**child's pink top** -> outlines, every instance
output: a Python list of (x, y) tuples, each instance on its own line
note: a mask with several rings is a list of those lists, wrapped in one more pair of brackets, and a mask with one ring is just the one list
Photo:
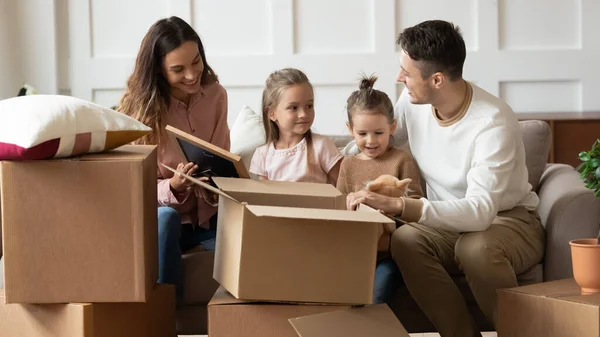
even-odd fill
[[(169, 110), (163, 125), (170, 125), (227, 150), (230, 150), (230, 133), (227, 121), (227, 94), (224, 88), (218, 83), (203, 86), (199, 92), (191, 97), (189, 101), (189, 106), (183, 102), (171, 97)], [(163, 206), (168, 206), (177, 210), (181, 217), (182, 223), (197, 223), (206, 226), (207, 221), (217, 212), (217, 208), (206, 203), (200, 193), (199, 187), (190, 187), (183, 193), (175, 193), (170, 189), (169, 179), (173, 176), (172, 172), (158, 164), (158, 205)], [(158, 163), (162, 163), (175, 169), (179, 163), (186, 163), (185, 159), (176, 142), (171, 136), (166, 135), (167, 139), (158, 147)]]
[(312, 133), (312, 144), (314, 151), (312, 160), (308, 160), (307, 155), (307, 143), (305, 138), (294, 147), (287, 149), (275, 149), (273, 143), (266, 144), (256, 149), (251, 162), (250, 172), (257, 175), (263, 176), (270, 180), (282, 181), (328, 183), (327, 174), (343, 157), (331, 139), (327, 137)]

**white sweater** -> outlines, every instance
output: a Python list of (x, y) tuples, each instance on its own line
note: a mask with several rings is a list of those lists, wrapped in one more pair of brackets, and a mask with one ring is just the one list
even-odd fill
[(427, 184), (427, 199), (413, 200), (405, 199), (405, 208), (401, 217), (408, 221), (415, 221), (434, 228), (459, 232), (478, 231), (488, 229), (498, 212), (511, 209), (520, 204), (530, 210), (535, 210), (539, 203), (539, 199), (528, 182), (528, 173), (525, 160), (525, 152), (518, 120), (511, 107), (501, 100), (475, 85), (470, 83), (472, 89), (471, 105), (464, 106), (462, 113), (453, 121), (442, 121), (437, 118), (431, 105), (415, 105), (410, 103), (408, 92), (404, 90), (395, 107), (395, 113), (398, 120), (398, 127), (394, 135), (396, 147), (408, 142), (411, 151)]

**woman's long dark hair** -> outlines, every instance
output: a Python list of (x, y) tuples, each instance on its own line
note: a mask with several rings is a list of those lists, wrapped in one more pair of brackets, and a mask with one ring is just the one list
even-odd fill
[(118, 106), (118, 110), (152, 128), (152, 132), (136, 142), (140, 144), (159, 144), (164, 126), (163, 120), (169, 108), (170, 93), (170, 86), (163, 74), (162, 69), (164, 57), (170, 52), (181, 46), (185, 42), (192, 41), (197, 43), (199, 51), (204, 67), (201, 77), (201, 84), (206, 85), (216, 82), (218, 77), (206, 61), (204, 48), (199, 36), (190, 25), (178, 17), (173, 16), (158, 21), (151, 26), (144, 38), (137, 56), (134, 70), (127, 82), (127, 89)]

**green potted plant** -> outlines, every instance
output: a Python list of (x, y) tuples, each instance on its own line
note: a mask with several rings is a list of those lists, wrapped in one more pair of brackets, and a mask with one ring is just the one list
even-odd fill
[[(573, 272), (575, 280), (581, 288), (583, 293), (600, 293), (600, 244), (599, 246), (600, 232), (597, 238), (591, 238), (572, 240), (569, 242), (571, 249), (573, 268)], [(591, 150), (579, 153), (579, 157), (581, 163), (576, 170), (580, 173), (580, 177), (585, 184), (585, 187), (591, 190), (596, 197), (600, 198), (600, 138), (593, 143)]]
[(600, 139), (597, 139), (592, 146), (591, 150), (579, 153), (579, 159), (583, 162), (577, 167), (577, 171), (580, 172), (580, 176), (586, 185), (586, 188), (591, 189), (596, 197), (600, 197)]

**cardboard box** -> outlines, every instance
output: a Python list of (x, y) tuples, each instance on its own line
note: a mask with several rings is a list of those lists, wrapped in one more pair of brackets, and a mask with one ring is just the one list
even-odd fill
[(157, 224), (156, 151), (155, 146), (126, 146), (109, 152), (66, 159), (12, 162), (0, 162), (3, 241), (5, 269), (4, 280), (6, 303), (135, 302), (145, 302), (158, 278)]
[(390, 337), (409, 337), (409, 335), (390, 308), (385, 304), (378, 304), (359, 308), (355, 308), (290, 319), (289, 321), (300, 337), (319, 337), (323, 336), (332, 337), (362, 337), (367, 336)]
[(130, 337), (134, 336), (155, 337), (175, 337), (175, 291), (172, 285), (157, 285), (153, 291), (147, 303), (130, 303), (70, 304), (4, 304), (3, 293), (0, 288), (0, 335), (14, 337)]
[(565, 279), (556, 281), (500, 290), (498, 292), (498, 319), (496, 328), (499, 337), (508, 336), (514, 337), (525, 336), (532, 337), (536, 336), (555, 337), (575, 336), (580, 337), (600, 337), (600, 294), (588, 295), (582, 295), (580, 288), (573, 279)]
[(227, 337), (232, 336), (255, 337), (284, 337), (343, 336), (350, 336), (409, 337), (406, 332), (391, 310), (385, 305), (376, 305), (363, 308), (350, 309), (349, 305), (299, 304), (285, 303), (269, 303), (237, 300), (221, 286), (208, 305), (209, 330), (208, 335), (212, 337)]
[(368, 207), (362, 207), (362, 211), (345, 211), (345, 198), (333, 185), (321, 184), (263, 181), (240, 179), (215, 178), (215, 182), (223, 196), (219, 200), (219, 210), (214, 272), (213, 276), (222, 286), (239, 299), (270, 301), (285, 301), (350, 304), (372, 304), (372, 298), (378, 239), (382, 230), (382, 224), (393, 221)]

